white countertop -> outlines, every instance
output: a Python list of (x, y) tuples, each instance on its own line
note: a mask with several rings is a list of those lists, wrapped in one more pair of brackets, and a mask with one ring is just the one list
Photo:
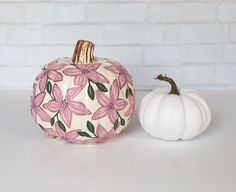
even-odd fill
[[(71, 191), (86, 192), (149, 192), (153, 191), (157, 192), (236, 192), (236, 91), (204, 91), (202, 92), (208, 101), (213, 113), (213, 121), (209, 128), (202, 134), (194, 139), (189, 141), (168, 142), (154, 139), (147, 135), (141, 128), (136, 114), (127, 129), (119, 136), (103, 144), (89, 145), (68, 144), (65, 142), (47, 137), (45, 133), (34, 123), (31, 117), (29, 105), (29, 98), (31, 91), (27, 90), (0, 90), (0, 192), (67, 192)], [(145, 92), (138, 92), (138, 103)], [(135, 107), (137, 112), (138, 105)]]

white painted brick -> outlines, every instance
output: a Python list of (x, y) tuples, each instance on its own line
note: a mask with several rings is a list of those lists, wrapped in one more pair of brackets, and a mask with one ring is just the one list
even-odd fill
[(84, 12), (85, 8), (82, 4), (72, 3), (51, 3), (45, 2), (47, 3), (27, 3), (26, 6), (26, 21), (28, 22), (49, 23), (73, 23), (77, 22), (85, 20), (84, 19)]
[(209, 63), (220, 62), (222, 61), (223, 51), (223, 47), (220, 45), (186, 45), (182, 46), (182, 61), (185, 63)]
[(213, 65), (185, 65), (183, 69), (183, 74), (184, 72), (183, 79), (183, 83), (186, 85), (212, 85), (213, 83), (215, 70), (215, 66)]
[(181, 44), (182, 42), (182, 25), (176, 24), (172, 25), (165, 25), (164, 35), (164, 39), (163, 43), (166, 44)]
[(72, 57), (73, 53), (74, 46), (27, 46), (26, 49), (25, 59), (27, 65), (38, 66), (43, 66), (53, 60), (60, 57)]
[(163, 25), (108, 25), (105, 29), (104, 42), (107, 44), (157, 44), (163, 42), (163, 39), (164, 29)]
[(183, 17), (183, 21), (186, 22), (210, 22), (215, 21), (216, 17), (217, 4), (215, 3), (198, 3), (192, 2), (194, 3), (183, 3), (182, 6), (183, 13), (182, 11)]
[(181, 69), (178, 67), (162, 67), (155, 66), (151, 67), (140, 67), (132, 68), (131, 73), (136, 86), (141, 89), (144, 89), (157, 88), (161, 86), (170, 87), (167, 84), (154, 79), (157, 75), (162, 74), (164, 75), (165, 74), (170, 77), (174, 79), (178, 86), (179, 84), (179, 87), (182, 83), (182, 76)]
[(23, 47), (3, 46), (5, 47), (0, 47), (0, 58), (1, 58), (0, 62), (0, 66), (2, 65), (6, 66), (11, 65), (21, 65), (24, 60), (24, 51)]
[[(224, 57), (224, 62), (236, 63), (236, 44), (229, 44), (225, 46)], [(236, 78), (236, 75), (235, 76)]]
[(102, 39), (103, 29), (101, 25), (49, 25), (45, 27), (43, 36), (44, 40), (44, 43), (61, 44), (72, 44), (74, 45), (77, 41), (79, 39), (87, 39), (97, 44), (102, 42)]
[(138, 4), (132, 3), (120, 4), (110, 3), (108, 4), (89, 4), (88, 7), (88, 21), (93, 22), (140, 22), (145, 20), (146, 14), (146, 5), (144, 4)]
[(96, 56), (108, 58), (116, 60), (125, 65), (143, 65), (143, 58), (142, 49), (141, 47), (127, 46), (129, 47), (122, 46), (118, 46), (114, 47), (110, 46), (101, 46), (103, 47), (98, 46), (96, 47), (95, 48), (95, 54)]
[(0, 22), (3, 23), (21, 22), (23, 22), (25, 17), (25, 15), (24, 4), (20, 3), (8, 3), (10, 4), (5, 3), (1, 3), (0, 6)]
[(159, 65), (180, 65), (181, 61), (181, 51), (179, 47), (175, 46), (158, 46), (154, 47), (147, 47), (144, 49), (144, 53), (145, 63), (147, 65), (154, 65), (152, 64)]
[(0, 67), (0, 87), (11, 88), (31, 88), (35, 79), (35, 77), (39, 74), (40, 70), (40, 68), (32, 67), (18, 67), (20, 68), (14, 67)]
[(236, 72), (236, 63), (232, 65), (220, 65), (216, 66), (215, 83), (215, 84), (220, 85), (224, 84), (225, 85), (229, 85), (236, 84), (236, 80), (235, 76)]
[(230, 37), (230, 42), (236, 42), (236, 24), (232, 24), (231, 26), (230, 24), (230, 34), (229, 39)]
[(222, 3), (219, 8), (219, 10), (218, 17), (219, 21), (231, 22), (235, 22), (236, 20), (236, 2), (234, 3)]
[(42, 41), (42, 26), (38, 25), (8, 25), (6, 28), (7, 32), (6, 37), (6, 43), (9, 44), (34, 44), (41, 43)]
[(226, 24), (190, 24), (188, 25), (184, 25), (183, 28), (182, 33), (183, 31), (182, 38), (182, 42), (185, 43), (213, 43), (226, 42), (228, 38), (228, 25)]
[(177, 3), (168, 3), (164, 4), (165, 3), (161, 4), (151, 4), (149, 9), (148, 18), (149, 21), (154, 22), (166, 23), (171, 22), (171, 23), (180, 22), (182, 21), (182, 11), (181, 4)]

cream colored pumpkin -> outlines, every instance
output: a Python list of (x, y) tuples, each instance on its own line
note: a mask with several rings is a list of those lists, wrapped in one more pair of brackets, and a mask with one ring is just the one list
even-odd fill
[(157, 89), (147, 94), (143, 99), (140, 105), (139, 112), (139, 118), (142, 126), (145, 131), (153, 137), (162, 139), (167, 140), (177, 140), (181, 139), (185, 140), (190, 139), (196, 136), (205, 130), (209, 125), (211, 121), (211, 113), (207, 103), (203, 97), (195, 90), (182, 90), (179, 92), (173, 80), (165, 76), (159, 75), (157, 79), (169, 82), (172, 87), (170, 93), (163, 89)]
[(127, 126), (134, 110), (134, 87), (131, 77), (126, 69), (120, 64), (113, 60), (103, 58), (95, 57), (93, 55), (94, 46), (91, 42), (82, 40), (77, 43), (74, 53), (73, 58), (63, 57), (55, 60), (44, 66), (41, 72), (36, 78), (33, 88), (33, 94), (31, 98), (31, 110), (33, 118), (38, 125), (50, 136), (59, 138), (76, 143), (90, 143), (101, 142), (118, 134)]

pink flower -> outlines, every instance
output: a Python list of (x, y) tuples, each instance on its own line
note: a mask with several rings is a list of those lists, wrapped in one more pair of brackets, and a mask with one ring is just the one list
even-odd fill
[(76, 138), (79, 136), (78, 133), (81, 130), (79, 129), (73, 130), (68, 132), (64, 132), (59, 126), (57, 121), (55, 125), (55, 130), (51, 128), (46, 128), (44, 129), (49, 136), (55, 137), (59, 137), (67, 141), (72, 142), (77, 142)]
[(128, 72), (121, 64), (117, 63), (114, 63), (108, 62), (112, 65), (105, 67), (106, 69), (115, 73), (118, 74), (118, 78), (119, 84), (120, 89), (124, 87), (125, 83), (128, 82), (131, 84), (133, 84), (132, 79), (129, 73)]
[(108, 132), (106, 130), (103, 126), (99, 124), (97, 127), (96, 132), (97, 137), (99, 138), (98, 142), (103, 142), (107, 139), (111, 138), (117, 135), (117, 134), (114, 129), (113, 129)]
[(52, 91), (52, 93), (55, 99), (51, 100), (42, 106), (52, 112), (59, 112), (59, 114), (61, 118), (69, 128), (71, 125), (72, 117), (72, 113), (76, 114), (77, 115), (88, 115), (92, 113), (86, 108), (84, 104), (78, 101), (74, 101), (73, 98), (80, 92), (82, 88), (81, 87), (77, 87), (69, 88), (65, 96), (64, 97), (60, 88), (59, 88), (57, 84), (54, 84)]
[(36, 80), (39, 80), (39, 84), (40, 90), (41, 92), (45, 90), (48, 79), (53, 80), (55, 82), (62, 81), (63, 79), (62, 75), (58, 72), (56, 71), (61, 69), (66, 66), (65, 65), (65, 64), (58, 63), (56, 60), (52, 62), (47, 65), (47, 68), (43, 68), (42, 72), (36, 77)]
[(96, 71), (100, 66), (101, 64), (96, 63), (93, 63), (89, 64), (78, 64), (74, 66), (77, 68), (70, 68), (63, 70), (63, 73), (69, 76), (76, 76), (74, 80), (75, 85), (79, 85), (83, 87), (87, 84), (88, 80), (91, 80), (100, 83), (108, 83), (108, 80), (101, 74)]
[(110, 89), (109, 93), (109, 97), (108, 97), (102, 92), (98, 90), (96, 92), (96, 97), (101, 106), (93, 115), (92, 118), (94, 120), (99, 119), (108, 115), (110, 121), (113, 123), (116, 121), (117, 117), (117, 111), (119, 111), (125, 108), (127, 104), (127, 103), (125, 100), (121, 99), (118, 98), (119, 94), (119, 90), (117, 80), (114, 80)]
[(43, 101), (46, 94), (45, 92), (42, 92), (36, 95), (36, 89), (34, 86), (33, 91), (33, 96), (31, 96), (31, 113), (35, 122), (37, 122), (37, 114), (41, 120), (47, 122), (51, 121), (50, 120), (50, 116), (42, 109), (40, 105), (41, 105)]
[(135, 105), (135, 100), (133, 95), (129, 95), (129, 98), (130, 106), (126, 113), (125, 114), (126, 117), (128, 117), (132, 115), (134, 111)]

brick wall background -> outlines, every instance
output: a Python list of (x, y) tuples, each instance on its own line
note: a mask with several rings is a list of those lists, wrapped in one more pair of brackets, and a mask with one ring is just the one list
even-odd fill
[(30, 88), (34, 78), (44, 64), (60, 56), (71, 56), (77, 39), (89, 39), (96, 44), (96, 55), (113, 58), (119, 61), (128, 68), (138, 89), (147, 89), (156, 87), (157, 83), (153, 79), (158, 73), (165, 73), (173, 77), (180, 85), (201, 88), (211, 88), (236, 89), (236, 0), (220, 0), (35, 0), (0, 0), (0, 88)]

